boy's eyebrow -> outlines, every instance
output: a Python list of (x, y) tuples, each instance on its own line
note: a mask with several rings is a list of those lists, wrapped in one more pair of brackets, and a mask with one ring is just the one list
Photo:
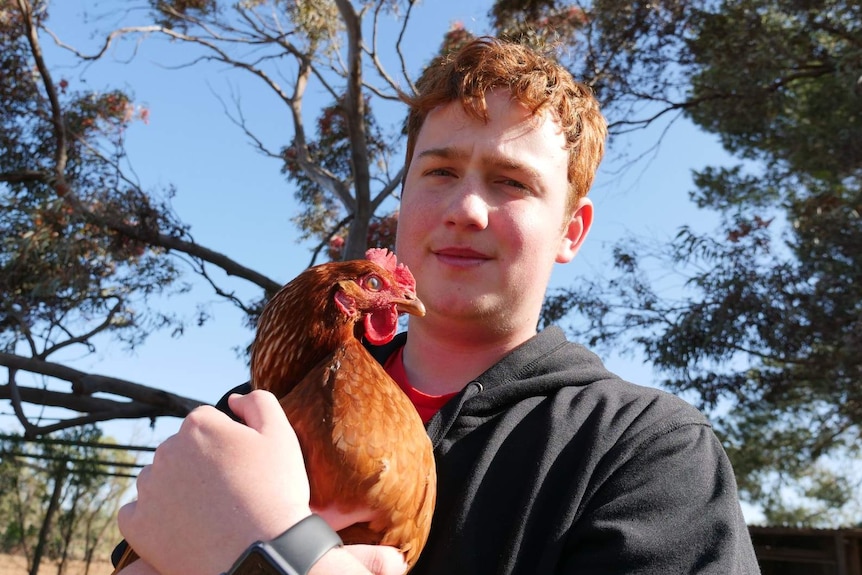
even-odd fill
[[(533, 178), (539, 178), (540, 172), (530, 166), (509, 157), (498, 154), (491, 154), (483, 157), (483, 161), (495, 167), (509, 171), (515, 171), (523, 173)], [(418, 157), (423, 158), (456, 159), (462, 159), (467, 158), (469, 154), (465, 151), (454, 147), (439, 147), (437, 148), (430, 148), (419, 152)]]
[(452, 159), (463, 158), (467, 156), (466, 152), (460, 151), (456, 148), (450, 147), (440, 147), (436, 148), (431, 148), (421, 151), (418, 155), (419, 158), (429, 157), (445, 159)]

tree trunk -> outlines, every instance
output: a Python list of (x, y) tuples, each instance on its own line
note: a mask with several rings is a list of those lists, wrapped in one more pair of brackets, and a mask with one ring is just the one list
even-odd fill
[(69, 552), (73, 535), (75, 529), (77, 518), (78, 503), (81, 495), (81, 490), (80, 485), (76, 485), (71, 507), (69, 510), (69, 519), (65, 530), (62, 534), (62, 542), (63, 546), (59, 566), (58, 564), (57, 575), (64, 575), (67, 569)]
[(51, 530), (51, 525), (56, 514), (60, 507), (61, 497), (66, 476), (68, 472), (66, 465), (64, 463), (57, 471), (54, 477), (54, 484), (51, 496), (40, 531), (39, 536), (34, 552), (29, 575), (38, 575), (39, 568), (47, 540)]

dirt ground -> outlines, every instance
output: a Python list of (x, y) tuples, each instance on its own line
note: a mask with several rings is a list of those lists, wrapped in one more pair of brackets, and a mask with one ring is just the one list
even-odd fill
[[(28, 575), (26, 559), (22, 556), (17, 556), (0, 554), (0, 575)], [(89, 571), (89, 575), (110, 575), (113, 568), (110, 561), (105, 560), (91, 563)], [(65, 575), (85, 575), (85, 565), (83, 561), (73, 561), (68, 565)], [(39, 575), (57, 575), (58, 565), (51, 561), (43, 561), (40, 566)]]

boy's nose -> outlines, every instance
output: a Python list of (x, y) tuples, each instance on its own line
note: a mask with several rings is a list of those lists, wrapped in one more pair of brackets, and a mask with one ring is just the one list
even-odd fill
[(488, 224), (489, 207), (479, 188), (466, 179), (453, 196), (446, 213), (446, 221), (447, 225), (464, 228), (485, 229)]

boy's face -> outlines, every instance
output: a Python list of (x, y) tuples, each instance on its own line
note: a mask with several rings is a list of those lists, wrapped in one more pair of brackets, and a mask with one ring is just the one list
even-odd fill
[(592, 220), (592, 205), (583, 198), (572, 213), (564, 213), (568, 191), (566, 140), (549, 114), (533, 117), (526, 108), (512, 101), (507, 91), (495, 90), (487, 95), (489, 121), (485, 124), (466, 115), (458, 102), (431, 111), (417, 137), (414, 153), (405, 181), (399, 218), (396, 248), (399, 260), (407, 264), (416, 278), (418, 293), (429, 313), (422, 321), (450, 323), (454, 329), (481, 326), (483, 330), (503, 331), (526, 330), (533, 334), (554, 262), (565, 263), (571, 260), (587, 233)]

